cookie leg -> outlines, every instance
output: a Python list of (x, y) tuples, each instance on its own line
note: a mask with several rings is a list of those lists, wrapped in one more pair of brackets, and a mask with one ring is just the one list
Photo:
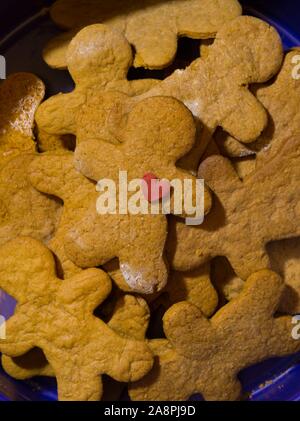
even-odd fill
[[(65, 250), (67, 257), (71, 260), (78, 266), (84, 268), (100, 266), (118, 256), (119, 240), (119, 219), (118, 215), (99, 215), (96, 211), (96, 207), (89, 209), (84, 218), (71, 229), (68, 232), (65, 237)], [(110, 228), (106, 233), (106, 227), (112, 227)]]
[(102, 381), (100, 376), (89, 375), (87, 376), (85, 372), (80, 372), (80, 365), (72, 368), (72, 370), (63, 370), (63, 372), (56, 376), (57, 380), (58, 390), (58, 397), (60, 401), (97, 401), (101, 400), (102, 395), (103, 391)]
[(129, 228), (127, 225), (126, 236), (121, 240), (125, 247), (119, 252), (120, 268), (125, 280), (132, 289), (137, 292), (148, 294), (161, 290), (166, 284), (168, 275), (167, 269), (163, 254), (167, 233), (167, 223), (164, 215), (142, 215), (140, 216), (129, 217)]
[(203, 397), (207, 401), (235, 401), (240, 397), (241, 393), (241, 385), (238, 379), (226, 374), (224, 369), (224, 374), (219, 372), (217, 373), (211, 373), (211, 376), (207, 382), (206, 380), (205, 384), (201, 383), (198, 387), (202, 392)]

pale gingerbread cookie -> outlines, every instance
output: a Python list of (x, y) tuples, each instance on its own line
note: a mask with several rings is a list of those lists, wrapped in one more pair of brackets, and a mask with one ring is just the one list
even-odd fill
[[(143, 299), (134, 297), (129, 295), (125, 295), (118, 299), (113, 310), (113, 314), (107, 325), (113, 330), (121, 336), (129, 338), (143, 341), (145, 337), (150, 315), (148, 306)], [(48, 362), (43, 352), (39, 348), (34, 348), (27, 353), (21, 356), (13, 358), (2, 354), (2, 366), (8, 375), (16, 379), (21, 380), (25, 380), (37, 376), (55, 377), (55, 372)], [(114, 394), (108, 384), (104, 382), (104, 393), (103, 400), (106, 397), (111, 398)], [(118, 387), (115, 383), (113, 387)]]
[[(52, 367), (48, 363), (43, 353), (40, 349), (36, 348), (21, 357), (12, 358), (4, 355), (2, 355), (1, 364), (6, 373), (16, 380), (27, 380), (37, 376), (40, 377), (55, 377)], [(115, 381), (106, 375), (102, 376), (103, 390), (102, 401), (116, 401), (120, 400), (126, 384)]]
[(152, 367), (153, 357), (145, 342), (120, 336), (102, 321), (93, 315), (94, 309), (103, 302), (110, 292), (111, 284), (107, 275), (99, 269), (92, 269), (84, 271), (68, 280), (62, 281), (57, 278), (55, 272), (55, 261), (50, 251), (40, 243), (28, 237), (21, 237), (0, 247), (0, 257), (1, 287), (19, 302), (15, 313), (7, 322), (6, 339), (0, 341), (0, 349), (2, 353), (11, 357), (18, 357), (36, 347), (42, 349), (57, 378), (59, 400), (100, 400), (102, 393), (101, 374), (107, 374), (116, 380), (125, 382), (137, 380), (146, 374)]
[(300, 236), (299, 228), (300, 208), (299, 204), (300, 158), (300, 136), (282, 139), (280, 151), (276, 156), (265, 160), (264, 165), (241, 181), (230, 163), (226, 158), (219, 156), (213, 156), (204, 161), (199, 167), (199, 176), (204, 178), (209, 186), (215, 194), (214, 207), (200, 227), (189, 227), (179, 222), (173, 221), (171, 228), (170, 240), (168, 244), (169, 255), (175, 269), (184, 271), (195, 268), (216, 256), (226, 256), (230, 262), (236, 274), (244, 280), (254, 271), (271, 266), (265, 247), (268, 242), (286, 238)]
[[(299, 81), (294, 74), (296, 67), (297, 58), (300, 54), (300, 50), (296, 48), (286, 54), (281, 71), (273, 83), (265, 86), (257, 86), (255, 90), (258, 98), (267, 109), (270, 114), (269, 125), (258, 141), (243, 151), (241, 144), (229, 136), (226, 139), (226, 134), (220, 135), (218, 145), (221, 147), (223, 140), (223, 145), (222, 152), (232, 156), (238, 156), (248, 154), (256, 154), (256, 157), (245, 158), (241, 160), (233, 159), (233, 164), (241, 178), (255, 171), (256, 167), (264, 165), (266, 160), (272, 156), (277, 154), (281, 146), (282, 138), (289, 134), (295, 134), (299, 133), (300, 129), (298, 114), (298, 104), (300, 96)], [(285, 293), (280, 306), (280, 311), (291, 314), (299, 313), (299, 298), (300, 288), (297, 281), (298, 271), (297, 267), (298, 258), (297, 251), (298, 239), (288, 239), (277, 242), (274, 242), (268, 245), (267, 249), (271, 262), (271, 267), (282, 275), (287, 285)], [(231, 290), (230, 282), (226, 287)], [(231, 293), (228, 298), (232, 297)]]
[[(170, 95), (179, 99), (192, 111), (198, 122), (198, 132), (196, 145), (188, 155), (179, 161), (179, 165), (190, 170), (196, 170), (200, 158), (217, 126), (222, 126), (245, 142), (251, 142), (259, 136), (267, 123), (267, 116), (265, 110), (244, 85), (255, 82), (260, 82), (267, 80), (279, 70), (282, 58), (282, 48), (280, 39), (276, 31), (265, 23), (255, 18), (243, 16), (224, 26), (218, 34), (217, 38), (211, 49), (212, 53), (207, 58), (194, 61), (186, 70), (177, 71), (171, 76), (143, 95), (131, 99), (122, 94), (116, 92), (103, 94), (100, 100), (98, 93), (91, 92), (80, 116), (78, 139), (82, 141), (98, 137), (113, 143), (119, 141), (128, 112), (135, 103), (146, 97), (157, 95)], [(101, 122), (100, 128), (90, 129), (91, 120)], [(239, 65), (235, 67), (235, 72), (231, 71), (233, 56)], [(272, 44), (272, 55), (266, 54)], [(47, 124), (47, 130), (52, 130), (51, 124)], [(201, 134), (202, 122), (206, 126)], [(252, 37), (260, 42), (250, 42)]]
[[(89, 140), (92, 135), (111, 142), (118, 141), (122, 132), (127, 113), (136, 103), (147, 97), (160, 95), (175, 97), (186, 105), (192, 112), (197, 122), (197, 132), (196, 144), (190, 153), (179, 161), (179, 165), (191, 171), (197, 171), (200, 158), (207, 146), (216, 128), (220, 126), (244, 143), (252, 142), (258, 138), (267, 124), (268, 119), (265, 109), (248, 89), (248, 85), (255, 82), (263, 82), (268, 80), (279, 71), (282, 59), (282, 45), (276, 30), (258, 19), (246, 16), (242, 16), (225, 25), (218, 33), (216, 40), (210, 48), (210, 54), (206, 57), (197, 59), (184, 70), (178, 70), (155, 87), (144, 94), (133, 98), (129, 98), (118, 93), (105, 93), (100, 99), (97, 92), (91, 92), (81, 114), (79, 125), (82, 129), (79, 135), (80, 141)], [(92, 110), (95, 109), (97, 120), (101, 122), (101, 131), (89, 133), (90, 122), (96, 120)], [(47, 124), (47, 130), (51, 130), (51, 124)]]
[(40, 106), (36, 116), (36, 119), (39, 129), (54, 135), (77, 134), (77, 118), (80, 114), (82, 106), (85, 104), (87, 95), (89, 90), (95, 91), (99, 94), (104, 91), (109, 90), (122, 92), (130, 96), (141, 94), (154, 86), (158, 81), (150, 79), (127, 81), (127, 74), (132, 62), (132, 51), (126, 39), (117, 31), (108, 29), (106, 26), (99, 24), (87, 27), (80, 31), (70, 44), (68, 49), (67, 58), (68, 69), (75, 83), (75, 90), (67, 94), (59, 94), (49, 98)]
[(67, 231), (79, 221), (84, 215), (84, 213), (89, 206), (96, 212), (96, 202), (98, 197), (95, 184), (90, 181), (74, 168), (73, 161), (73, 154), (52, 153), (37, 158), (31, 167), (31, 181), (36, 188), (43, 192), (55, 195), (64, 200), (64, 208), (58, 231), (52, 240), (49, 245), (58, 258), (61, 276), (68, 277), (81, 269), (69, 259), (67, 257), (64, 250), (65, 236)]
[[(143, 341), (145, 337), (150, 315), (148, 306), (143, 299), (134, 297), (129, 295), (125, 295), (117, 300), (112, 316), (108, 322), (108, 326), (120, 335), (126, 337)], [(12, 358), (2, 354), (1, 364), (4, 370), (12, 377), (19, 380), (26, 380), (36, 376), (56, 377), (54, 371), (47, 361), (43, 352), (38, 347), (19, 357)], [(107, 400), (114, 401), (119, 400), (124, 389), (125, 385), (115, 381), (107, 376), (103, 376), (103, 393), (102, 400), (107, 401)]]
[[(206, 136), (210, 139), (215, 129), (219, 126), (244, 143), (250, 143), (257, 139), (267, 124), (267, 114), (261, 105), (248, 89), (248, 85), (257, 82), (261, 83), (267, 81), (279, 71), (282, 60), (282, 46), (280, 38), (276, 30), (261, 20), (247, 16), (241, 16), (224, 25), (217, 35), (215, 42), (210, 48), (210, 54), (206, 57), (197, 59), (184, 71), (179, 70), (143, 96), (164, 94), (176, 97), (187, 105), (193, 113), (204, 125)], [(204, 147), (208, 144), (203, 140)]]
[(284, 284), (278, 275), (268, 270), (263, 270), (250, 276), (242, 293), (236, 298), (222, 308), (209, 320), (202, 315), (199, 309), (191, 304), (184, 302), (176, 304), (164, 315), (164, 329), (167, 339), (149, 341), (156, 358), (156, 362), (151, 372), (138, 382), (130, 386), (129, 391), (131, 399), (148, 401), (159, 400), (171, 401), (186, 400), (193, 394), (200, 393), (207, 400), (234, 400), (239, 399), (241, 392), (241, 386), (237, 376), (242, 369), (251, 365), (272, 357), (286, 355), (300, 350), (300, 341), (292, 338), (292, 318), (287, 316), (274, 317), (284, 289)]
[(56, 68), (66, 68), (66, 52), (69, 43), (76, 32), (76, 28), (98, 23), (104, 23), (109, 27), (117, 30), (122, 33), (133, 46), (136, 52), (134, 63), (134, 67), (143, 67), (151, 69), (159, 69), (169, 66), (175, 57), (177, 49), (177, 38), (183, 36), (200, 39), (212, 38), (223, 25), (241, 14), (242, 10), (237, 0), (195, 0), (156, 2), (149, 0), (143, 0), (138, 2), (114, 0), (109, 2), (78, 0), (59, 0), (52, 6), (50, 13), (54, 22), (64, 29), (73, 29), (67, 33), (60, 35), (49, 43), (44, 52), (44, 58), (49, 65)]
[[(116, 87), (122, 82), (114, 82), (108, 86), (115, 92), (98, 92), (95, 88), (98, 84), (94, 79), (94, 90), (89, 91), (87, 99), (70, 101), (68, 96), (52, 97), (41, 106), (37, 115), (38, 125), (50, 134), (76, 133), (78, 142), (91, 139), (92, 136), (113, 143), (117, 143), (128, 113), (135, 104), (146, 97), (157, 96), (172, 96), (184, 103), (191, 111), (196, 118), (198, 131), (196, 144), (190, 153), (180, 161), (180, 165), (189, 170), (196, 171), (200, 159), (216, 128), (220, 126), (242, 142), (249, 143), (257, 139), (267, 124), (267, 114), (261, 104), (248, 90), (248, 84), (265, 82), (278, 72), (282, 61), (282, 45), (276, 30), (261, 20), (243, 15), (228, 23), (220, 30), (208, 56), (196, 60), (184, 70), (178, 70), (152, 89), (144, 90), (147, 92), (129, 99), (127, 90)], [(85, 28), (78, 36), (86, 43), (85, 33), (90, 34), (95, 31), (103, 37), (98, 25)], [(79, 118), (76, 122), (74, 109), (80, 109)], [(76, 36), (70, 45), (77, 45)], [(112, 33), (106, 27), (107, 37)], [(122, 80), (126, 77), (123, 71)], [(125, 43), (124, 39), (119, 47)], [(90, 127), (92, 121), (92, 134)]]
[[(195, 128), (193, 116), (185, 106), (175, 99), (164, 97), (155, 97), (139, 102), (129, 114), (124, 132), (124, 138), (121, 144), (115, 145), (97, 140), (79, 143), (75, 152), (75, 166), (88, 178), (96, 181), (109, 179), (117, 187), (118, 196), (120, 171), (126, 172), (127, 182), (147, 180), (148, 175), (156, 179), (190, 181), (194, 187), (196, 179), (185, 171), (178, 169), (175, 164), (193, 145), (195, 136)], [(167, 281), (167, 272), (163, 254), (167, 231), (166, 216), (159, 211), (157, 215), (150, 209), (152, 204), (144, 197), (147, 209), (145, 213), (138, 210), (136, 215), (128, 207), (120, 213), (118, 199), (115, 214), (100, 212), (93, 202), (87, 209), (84, 218), (71, 229), (66, 242), (65, 249), (71, 260), (82, 267), (92, 267), (104, 264), (117, 256), (120, 261), (120, 269), (126, 281), (133, 290), (149, 294), (162, 289)], [(209, 211), (211, 204), (210, 194), (205, 189), (204, 196), (204, 211)], [(174, 211), (173, 194), (169, 213)], [(182, 208), (180, 214), (184, 213)]]
[(9, 160), (20, 153), (30, 153), (35, 152), (36, 148), (33, 131), (35, 113), (45, 94), (45, 88), (43, 82), (34, 75), (29, 73), (16, 73), (11, 75), (4, 81), (0, 85), (0, 165), (1, 167)]

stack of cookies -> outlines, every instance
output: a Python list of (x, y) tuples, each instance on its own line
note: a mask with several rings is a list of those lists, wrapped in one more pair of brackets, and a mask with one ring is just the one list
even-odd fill
[[(0, 289), (17, 300), (15, 314), (6, 322), (5, 333), (0, 341), (3, 369), (14, 378), (25, 379), (38, 375), (56, 377), (59, 400), (79, 400), (120, 399), (126, 382), (131, 400), (187, 400), (191, 395), (200, 394), (207, 400), (235, 400), (243, 398), (238, 375), (241, 370), (268, 358), (292, 354), (300, 350), (300, 341), (293, 334), (293, 316), (300, 312), (300, 187), (300, 77), (299, 73), (300, 49), (284, 53), (279, 35), (273, 27), (254, 17), (244, 16), (237, 0), (125, 1), (57, 0), (50, 10), (51, 18), (64, 32), (45, 46), (44, 59), (53, 68), (68, 70), (75, 83), (75, 90), (45, 99), (45, 85), (33, 74), (21, 73), (12, 75), (0, 85)], [(179, 213), (175, 204), (174, 181), (189, 184), (194, 205), (201, 207), (201, 221), (182, 207)], [(187, 64), (177, 53), (178, 37), (198, 39), (199, 58)], [(140, 78), (127, 77), (131, 68), (143, 68)], [(132, 187), (139, 180), (139, 203), (131, 206), (137, 193)], [(125, 202), (121, 194), (125, 182), (127, 195)], [(169, 209), (164, 206), (168, 194), (171, 199)], [(200, 197), (196, 192), (200, 180), (202, 188)]]

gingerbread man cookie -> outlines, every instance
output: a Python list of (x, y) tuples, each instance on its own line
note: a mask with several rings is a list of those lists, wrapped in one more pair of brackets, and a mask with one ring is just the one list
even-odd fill
[[(241, 16), (228, 23), (219, 31), (207, 57), (197, 59), (184, 70), (177, 70), (171, 76), (142, 94), (129, 99), (127, 90), (118, 88), (116, 81), (109, 85), (114, 92), (101, 92), (90, 90), (83, 101), (74, 101), (63, 103), (65, 96), (51, 98), (40, 107), (37, 117), (38, 125), (50, 134), (77, 133), (79, 143), (92, 137), (118, 144), (119, 138), (118, 133), (122, 132), (124, 123), (122, 115), (126, 121), (128, 112), (138, 102), (147, 97), (158, 96), (171, 96), (181, 101), (191, 110), (198, 124), (197, 142), (190, 154), (183, 158), (181, 163), (184, 168), (195, 171), (202, 155), (215, 130), (219, 126), (244, 143), (252, 142), (258, 138), (267, 124), (267, 115), (265, 109), (248, 89), (249, 84), (268, 81), (279, 70), (282, 60), (282, 45), (276, 30), (261, 20), (247, 16)], [(70, 108), (82, 109), (79, 115), (80, 123)], [(99, 31), (98, 26), (85, 27), (85, 32)], [(94, 129), (89, 134), (91, 122)], [(77, 45), (76, 36), (72, 42)], [(94, 89), (98, 86), (94, 79)], [(85, 37), (83, 42), (88, 45)]]
[[(143, 299), (129, 295), (124, 295), (118, 299), (114, 308), (112, 316), (107, 324), (110, 328), (120, 335), (129, 338), (144, 341), (149, 320), (150, 315), (148, 306)], [(16, 379), (21, 380), (25, 380), (37, 376), (55, 377), (55, 372), (48, 362), (43, 352), (39, 348), (34, 348), (27, 353), (21, 356), (13, 358), (6, 355), (2, 355), (1, 363), (7, 374)], [(106, 391), (106, 384), (104, 384), (104, 393), (109, 394)]]
[[(80, 143), (75, 152), (75, 165), (85, 176), (96, 181), (109, 179), (117, 188), (116, 192), (119, 193), (120, 185), (120, 171), (125, 172), (128, 184), (133, 180), (145, 180), (150, 176), (158, 180), (167, 179), (171, 184), (172, 180), (191, 181), (193, 185), (196, 181), (191, 175), (175, 166), (176, 161), (188, 151), (194, 143), (195, 129), (193, 117), (183, 104), (172, 98), (156, 97), (142, 101), (129, 113), (124, 135), (124, 141), (119, 145), (113, 145), (107, 142), (92, 141)], [(85, 217), (70, 230), (65, 247), (68, 256), (81, 267), (91, 267), (104, 264), (115, 257), (119, 258), (121, 271), (126, 281), (132, 289), (141, 293), (152, 293), (163, 288), (168, 280), (163, 254), (167, 230), (165, 215), (160, 212), (154, 214), (150, 208), (151, 204), (146, 201), (147, 212), (139, 211), (134, 215), (128, 207), (120, 212), (119, 199), (115, 212), (98, 212), (93, 202), (86, 212)], [(204, 195), (204, 210), (208, 211), (211, 205), (210, 196), (207, 190)]]
[(256, 166), (263, 165), (265, 155), (272, 153), (276, 154), (280, 145), (282, 137), (286, 138), (300, 133), (299, 115), (300, 85), (300, 80), (297, 76), (297, 60), (300, 56), (300, 48), (295, 48), (287, 53), (280, 71), (273, 83), (262, 85), (255, 85), (252, 89), (258, 99), (268, 111), (269, 115), (269, 121), (265, 131), (262, 134), (253, 144), (247, 145), (242, 145), (234, 138), (224, 133), (220, 133), (217, 138), (218, 144), (222, 149), (222, 153), (230, 157), (239, 157), (243, 156), (256, 155)]
[(299, 222), (300, 214), (298, 185), (300, 180), (299, 162), (300, 158), (300, 136), (282, 139), (280, 149), (276, 156), (271, 155), (269, 160), (266, 159), (264, 165), (241, 181), (230, 163), (226, 158), (219, 156), (213, 156), (204, 161), (199, 167), (199, 176), (203, 177), (212, 190), (216, 194), (212, 211), (201, 226), (192, 228), (178, 222), (171, 225), (171, 232), (169, 246), (169, 255), (175, 269), (185, 271), (196, 267), (216, 256), (226, 256), (230, 262), (236, 274), (244, 280), (254, 271), (271, 266), (265, 247), (268, 242), (286, 238), (299, 236)]
[[(100, 400), (102, 392), (100, 375), (104, 373), (119, 381), (134, 381), (146, 374), (152, 366), (152, 355), (145, 342), (121, 337), (102, 321), (93, 315), (94, 309), (103, 302), (110, 292), (111, 286), (108, 276), (98, 268), (85, 271), (66, 281), (59, 280), (55, 273), (55, 261), (50, 251), (40, 243), (30, 238), (21, 237), (0, 248), (1, 287), (9, 294), (17, 299), (18, 303), (14, 316), (7, 321), (6, 339), (0, 341), (0, 349), (3, 354), (16, 358), (36, 347), (42, 349), (54, 372), (57, 379), (59, 400)], [(16, 261), (19, 265), (16, 271)]]
[(106, 26), (99, 24), (87, 27), (80, 31), (72, 41), (68, 49), (67, 57), (68, 69), (75, 83), (75, 90), (67, 94), (59, 94), (49, 98), (40, 106), (36, 116), (36, 120), (39, 128), (50, 134), (56, 135), (77, 134), (77, 118), (83, 105), (85, 104), (87, 95), (89, 90), (96, 91), (98, 94), (107, 90), (122, 92), (130, 96), (141, 94), (154, 86), (158, 81), (150, 79), (127, 81), (127, 74), (132, 62), (132, 52), (130, 46), (124, 37), (117, 31), (108, 29)]
[(163, 319), (166, 339), (150, 341), (150, 345), (156, 356), (156, 362), (151, 372), (138, 382), (130, 386), (129, 391), (132, 400), (187, 400), (192, 394), (201, 393), (206, 400), (237, 400), (241, 394), (241, 386), (237, 376), (242, 369), (266, 359), (277, 356), (281, 356), (298, 351), (300, 347), (300, 342), (292, 338), (292, 318), (287, 316), (274, 317), (284, 289), (284, 284), (278, 275), (268, 270), (263, 270), (250, 276), (241, 294), (222, 308), (209, 320), (204, 317), (199, 309), (191, 304), (186, 302), (176, 304), (168, 310)]
[(135, 4), (118, 0), (113, 0), (108, 3), (96, 1), (74, 0), (59, 0), (52, 6), (50, 13), (53, 20), (61, 27), (70, 31), (57, 37), (46, 46), (44, 53), (44, 58), (49, 65), (56, 68), (64, 68), (66, 64), (66, 52), (69, 43), (79, 28), (96, 23), (104, 23), (109, 27), (117, 30), (122, 33), (133, 46), (136, 52), (134, 63), (134, 67), (144, 67), (152, 69), (160, 69), (170, 65), (176, 54), (178, 37), (185, 36), (200, 39), (212, 38), (223, 25), (241, 14), (242, 10), (237, 0), (195, 0), (156, 2), (149, 0), (143, 0)]

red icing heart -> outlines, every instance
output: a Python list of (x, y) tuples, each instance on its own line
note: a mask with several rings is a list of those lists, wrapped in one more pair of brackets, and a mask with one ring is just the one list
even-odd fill
[(153, 202), (157, 201), (167, 196), (170, 192), (170, 183), (166, 180), (160, 181), (155, 175), (151, 173), (148, 173), (143, 176), (142, 191), (144, 196), (150, 203)]

